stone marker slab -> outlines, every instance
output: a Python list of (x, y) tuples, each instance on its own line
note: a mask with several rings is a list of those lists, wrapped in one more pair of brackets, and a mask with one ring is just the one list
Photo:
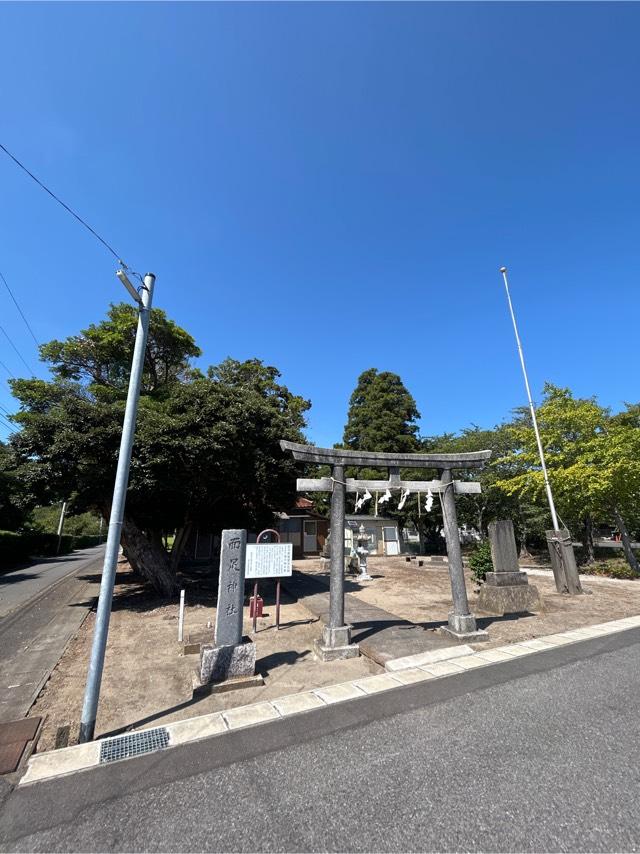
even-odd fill
[(512, 520), (500, 520), (491, 522), (488, 527), (494, 572), (487, 573), (478, 598), (478, 607), (481, 611), (499, 615), (524, 613), (542, 610), (542, 600), (536, 587), (528, 585), (528, 575), (520, 570)]
[(223, 530), (220, 551), (220, 565), (217, 606), (214, 641), (217, 647), (232, 646), (240, 643), (242, 638), (246, 547), (246, 530)]
[(231, 529), (222, 531), (220, 558), (220, 567), (214, 641), (214, 645), (207, 644), (201, 646), (199, 676), (201, 684), (219, 682), (236, 677), (252, 676), (255, 672), (256, 652), (255, 644), (242, 636), (246, 549), (246, 531), (241, 529)]
[(500, 520), (489, 523), (488, 528), (493, 566), (496, 573), (506, 572), (510, 573), (519, 571), (518, 556), (512, 520)]

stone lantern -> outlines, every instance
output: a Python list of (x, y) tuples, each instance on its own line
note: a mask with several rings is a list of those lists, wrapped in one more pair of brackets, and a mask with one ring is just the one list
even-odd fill
[(357, 578), (358, 581), (372, 580), (372, 577), (368, 574), (367, 565), (367, 560), (369, 552), (368, 547), (371, 541), (370, 537), (366, 532), (363, 524), (361, 524), (358, 531), (357, 538), (357, 542), (358, 546), (356, 552), (359, 562), (360, 575)]

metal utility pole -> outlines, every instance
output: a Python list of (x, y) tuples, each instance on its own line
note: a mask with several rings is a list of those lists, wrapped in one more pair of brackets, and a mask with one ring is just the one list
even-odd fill
[(67, 501), (65, 500), (62, 505), (57, 532), (58, 539), (57, 544), (56, 554), (59, 554), (61, 545), (61, 541), (64, 523), (67, 505)]
[(80, 727), (79, 742), (84, 743), (93, 740), (94, 734), (113, 594), (123, 519), (141, 381), (144, 364), (151, 306), (156, 275), (150, 273), (146, 275), (139, 295), (122, 269), (117, 271), (117, 276), (139, 304), (138, 322), (116, 474), (94, 633)]
[(546, 492), (553, 524), (554, 531), (559, 531), (559, 526), (554, 501), (546, 467), (544, 453), (538, 426), (535, 409), (532, 397), (520, 339), (510, 294), (507, 277), (507, 268), (503, 266), (499, 269), (503, 277), (507, 298), (515, 335), (521, 365), (527, 394), (532, 421), (542, 468)]

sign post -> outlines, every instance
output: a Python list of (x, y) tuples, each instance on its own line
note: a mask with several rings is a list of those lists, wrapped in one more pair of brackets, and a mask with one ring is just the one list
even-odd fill
[[(280, 543), (280, 535), (275, 529), (266, 529), (258, 535), (256, 544), (248, 544), (246, 548), (246, 579), (255, 579), (253, 599), (253, 634), (257, 632), (257, 612), (258, 584), (260, 578), (276, 578), (276, 630), (280, 629), (280, 612), (281, 578), (292, 576), (292, 555), (293, 545), (289, 543)], [(267, 534), (272, 534), (276, 539), (276, 543), (263, 543), (259, 541)]]

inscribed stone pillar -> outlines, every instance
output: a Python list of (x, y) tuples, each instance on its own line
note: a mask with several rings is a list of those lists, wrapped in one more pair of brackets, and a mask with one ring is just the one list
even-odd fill
[(251, 676), (255, 673), (256, 649), (255, 644), (242, 636), (246, 546), (246, 530), (224, 530), (222, 534), (217, 606), (214, 636), (214, 645), (203, 645), (201, 651), (199, 680), (202, 684), (223, 681), (234, 677)]
[(242, 634), (246, 549), (246, 530), (224, 530), (222, 535), (217, 607), (214, 638), (215, 646), (233, 646), (241, 642)]
[(499, 614), (528, 612), (542, 609), (542, 604), (537, 588), (529, 584), (527, 574), (519, 570), (518, 556), (512, 520), (491, 521), (488, 528), (494, 571), (486, 574), (485, 582), (480, 591), (478, 606), (482, 611)]

